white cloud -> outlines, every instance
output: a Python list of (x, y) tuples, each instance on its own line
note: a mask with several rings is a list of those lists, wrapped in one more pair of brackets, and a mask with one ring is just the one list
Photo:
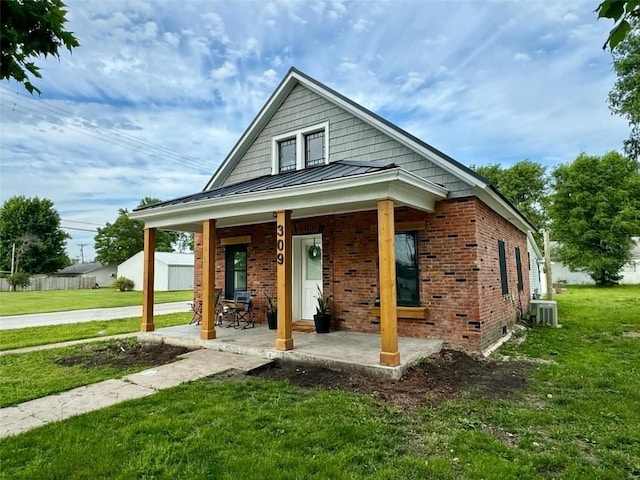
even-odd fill
[(225, 80), (236, 75), (237, 74), (237, 70), (234, 64), (229, 61), (225, 61), (223, 65), (219, 68), (215, 69), (211, 72), (210, 76), (212, 80), (217, 81)]
[(360, 18), (353, 24), (353, 29), (358, 32), (362, 32), (367, 30), (368, 29), (372, 26), (372, 22), (369, 21), (362, 18)]

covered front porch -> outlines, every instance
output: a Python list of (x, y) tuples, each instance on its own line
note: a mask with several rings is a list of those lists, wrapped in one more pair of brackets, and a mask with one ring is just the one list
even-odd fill
[[(215, 298), (216, 276), (216, 251), (223, 241), (250, 242), (252, 228), (266, 226), (260, 237), (270, 239), (271, 260), (260, 269), (263, 276), (252, 291), (253, 298), (263, 294), (264, 282), (274, 285), (278, 304), (277, 332), (272, 333), (265, 329), (263, 334), (269, 351), (296, 352), (279, 354), (271, 353), (269, 358), (295, 358), (308, 338), (294, 333), (292, 328), (295, 297), (292, 285), (294, 256), (294, 223), (306, 219), (333, 217), (346, 214), (374, 214), (364, 230), (372, 229), (371, 238), (375, 251), (367, 251), (367, 262), (377, 270), (377, 278), (363, 282), (377, 287), (379, 301), (373, 313), (379, 318), (378, 334), (367, 337), (367, 344), (376, 347), (376, 360), (368, 358), (364, 364), (397, 367), (409, 364), (400, 357), (410, 343), (399, 341), (397, 319), (395, 242), (395, 210), (401, 206), (431, 214), (437, 201), (446, 198), (448, 192), (442, 187), (410, 173), (389, 162), (336, 162), (332, 164), (301, 171), (257, 178), (136, 210), (130, 216), (145, 223), (145, 271), (143, 279), (143, 314), (141, 330), (151, 335), (155, 328), (153, 319), (154, 251), (156, 229), (191, 231), (202, 234), (201, 326), (190, 330), (190, 335), (197, 331), (201, 347), (225, 342), (226, 331), (216, 327)], [(336, 360), (351, 355), (349, 343), (343, 344), (340, 339), (357, 338), (358, 333), (336, 332), (307, 346), (320, 345), (319, 349), (334, 348)], [(321, 279), (326, 290), (342, 288), (323, 271)], [(240, 236), (229, 238), (219, 237), (221, 230), (235, 228)], [(344, 289), (361, 303), (373, 300), (374, 294), (362, 299), (353, 289)], [(347, 241), (333, 246), (333, 251), (347, 248)], [(424, 307), (419, 307), (418, 312), (424, 319)], [(363, 230), (360, 236), (369, 235)]]
[(395, 366), (384, 366), (379, 364), (380, 336), (375, 334), (341, 331), (336, 331), (326, 334), (292, 332), (295, 349), (286, 351), (274, 349), (274, 332), (262, 324), (250, 329), (218, 328), (215, 339), (201, 339), (199, 325), (184, 325), (164, 328), (149, 332), (141, 332), (138, 336), (139, 341), (160, 342), (192, 348), (202, 348), (268, 359), (279, 359), (317, 365), (335, 369), (350, 370), (386, 376), (397, 380), (409, 368), (424, 358), (442, 350), (443, 342), (438, 340), (398, 337), (399, 348), (403, 353), (401, 362)]

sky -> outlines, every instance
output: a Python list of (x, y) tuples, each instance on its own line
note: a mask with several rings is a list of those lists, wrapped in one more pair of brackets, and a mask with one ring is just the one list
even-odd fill
[(116, 220), (119, 208), (134, 209), (144, 196), (165, 200), (200, 191), (292, 65), (467, 165), (498, 163), (506, 167), (526, 158), (548, 167), (571, 161), (581, 152), (599, 155), (620, 148), (629, 131), (626, 121), (609, 113), (606, 98), (615, 81), (610, 52), (601, 50), (612, 22), (597, 19), (594, 10), (600, 1), (533, 0), (529, 1), (468, 0), (464, 1), (345, 1), (341, 0), (291, 1), (176, 1), (67, 0), (67, 29), (75, 33), (81, 46), (56, 58), (38, 60), (43, 79), (32, 79), (43, 94), (31, 96), (18, 82), (0, 81), (0, 202), (17, 195), (52, 199), (71, 237), (66, 247), (71, 258), (82, 259), (93, 260), (95, 228)]

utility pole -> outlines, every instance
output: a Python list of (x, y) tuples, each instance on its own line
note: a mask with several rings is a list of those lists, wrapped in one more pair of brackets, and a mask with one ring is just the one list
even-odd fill
[[(11, 275), (15, 274), (14, 273), (15, 267), (15, 241), (12, 245), (11, 267)], [(10, 291), (13, 291), (14, 289), (13, 285), (10, 285)]]
[(88, 246), (90, 244), (86, 244), (82, 243), (77, 245), (81, 246), (80, 247), (81, 259), (81, 263), (84, 263), (84, 255), (83, 250), (84, 246)]
[(12, 245), (12, 249), (11, 264), (11, 275), (15, 274), (14, 273), (15, 263), (15, 241)]
[(545, 272), (547, 288), (545, 299), (549, 300), (553, 300), (553, 294), (552, 273), (551, 269), (550, 248), (550, 244), (549, 231), (544, 228), (543, 233), (544, 248), (545, 264)]

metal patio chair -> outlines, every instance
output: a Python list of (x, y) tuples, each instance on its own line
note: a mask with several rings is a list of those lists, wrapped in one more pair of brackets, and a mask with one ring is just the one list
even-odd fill
[(202, 301), (200, 300), (195, 300), (191, 303), (189, 303), (189, 305), (193, 313), (193, 314), (192, 318), (189, 324), (191, 325), (195, 324), (196, 325), (200, 325), (201, 321), (202, 307)]
[(255, 327), (255, 321), (253, 307), (252, 309), (251, 295), (250, 291), (236, 291), (234, 294), (234, 307), (236, 322), (236, 327), (239, 328), (241, 323), (244, 323), (243, 329)]

